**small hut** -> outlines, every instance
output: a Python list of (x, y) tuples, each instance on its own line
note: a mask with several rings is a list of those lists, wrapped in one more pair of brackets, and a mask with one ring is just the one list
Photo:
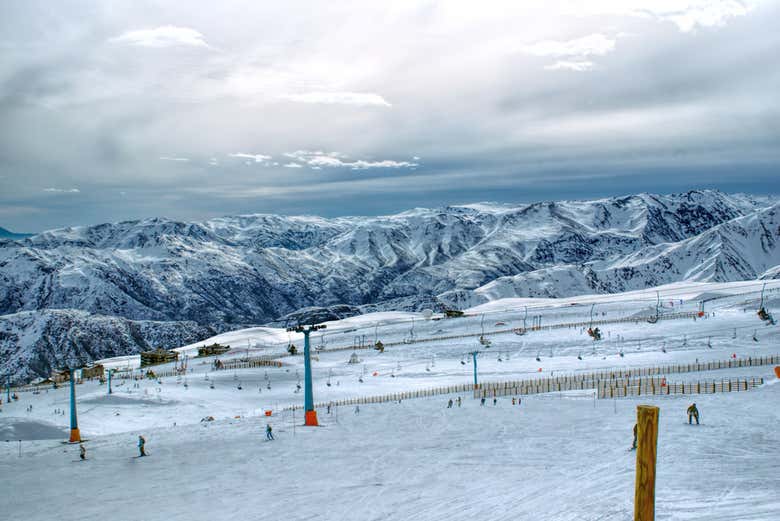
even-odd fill
[(141, 367), (161, 364), (178, 361), (178, 352), (161, 349), (153, 351), (142, 352), (140, 356), (141, 360)]
[(81, 379), (103, 378), (104, 374), (104, 366), (100, 364), (95, 364), (82, 369)]
[(203, 357), (214, 356), (223, 354), (229, 350), (231, 346), (224, 346), (216, 342), (208, 346), (203, 346), (198, 348), (198, 357)]

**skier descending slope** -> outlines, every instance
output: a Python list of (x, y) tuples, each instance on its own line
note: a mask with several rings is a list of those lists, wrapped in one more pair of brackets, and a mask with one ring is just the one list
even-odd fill
[(141, 435), (139, 435), (138, 439), (138, 443), (137, 445), (139, 449), (139, 457), (143, 457), (147, 455), (145, 451), (145, 438)]
[(272, 428), (270, 424), (267, 424), (266, 429), (266, 439), (270, 441), (275, 439), (272, 432)]
[(696, 419), (696, 424), (699, 425), (699, 412), (697, 408), (695, 403), (692, 404), (692, 405), (688, 407), (687, 412), (688, 416), (689, 424), (692, 424), (692, 419)]
[(83, 461), (86, 459), (86, 450), (82, 443), (79, 444), (80, 456), (80, 460)]

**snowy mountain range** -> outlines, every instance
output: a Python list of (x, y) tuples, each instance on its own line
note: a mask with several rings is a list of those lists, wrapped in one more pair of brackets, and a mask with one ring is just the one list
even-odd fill
[[(780, 272), (780, 202), (775, 199), (730, 195), (713, 190), (671, 195), (644, 194), (588, 201), (543, 202), (518, 206), (476, 204), (435, 209), (416, 209), (390, 216), (326, 218), (303, 216), (244, 215), (197, 222), (180, 222), (159, 218), (52, 230), (19, 240), (0, 240), (0, 356), (16, 375), (44, 374), (74, 350), (87, 359), (136, 352), (151, 345), (170, 347), (218, 332), (272, 321), (289, 314), (299, 320), (305, 307), (318, 314), (389, 309), (407, 310), (471, 306), (502, 297), (529, 296), (557, 297), (588, 293), (610, 293), (684, 280), (725, 281), (777, 277)], [(81, 348), (84, 330), (102, 340)]]

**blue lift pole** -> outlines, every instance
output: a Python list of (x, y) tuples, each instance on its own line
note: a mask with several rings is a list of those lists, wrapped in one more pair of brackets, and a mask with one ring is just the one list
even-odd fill
[(305, 404), (306, 425), (309, 425), (309, 412), (313, 410), (315, 416), (313, 425), (317, 426), (316, 417), (316, 411), (314, 411), (312, 381), (311, 367), (310, 350), (310, 329), (303, 330), (304, 336), (304, 359), (305, 381)]
[(304, 334), (304, 368), (305, 372), (304, 379), (304, 392), (305, 426), (318, 426), (316, 410), (314, 408), (311, 369), (310, 344), (310, 332), (326, 328), (326, 325), (312, 325), (307, 328), (301, 325), (291, 328), (287, 328), (288, 331), (295, 332), (299, 332)]
[(76, 443), (81, 442), (80, 434), (77, 422), (76, 404), (75, 381), (75, 371), (72, 367), (70, 370), (70, 433), (69, 443)]
[(474, 381), (474, 389), (478, 389), (477, 366), (477, 359), (478, 351), (474, 350), (471, 354), (473, 358)]
[(6, 385), (7, 394), (7, 403), (10, 403), (11, 399), (10, 388), (10, 373), (7, 373), (7, 382), (6, 380), (7, 386)]

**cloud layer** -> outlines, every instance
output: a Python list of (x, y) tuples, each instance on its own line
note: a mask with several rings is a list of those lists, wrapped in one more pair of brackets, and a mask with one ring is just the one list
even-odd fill
[(510, 202), (708, 187), (742, 191), (776, 191), (780, 149), (780, 71), (775, 65), (779, 51), (780, 4), (764, 0), (594, 0), (587, 2), (556, 0), (501, 1), (487, 6), (463, 0), (440, 2), (224, 2), (75, 4), (32, 0), (4, 5), (0, 25), (0, 226), (25, 230), (161, 215), (184, 219), (245, 212), (346, 214), (392, 212), (408, 208), (491, 199)]

